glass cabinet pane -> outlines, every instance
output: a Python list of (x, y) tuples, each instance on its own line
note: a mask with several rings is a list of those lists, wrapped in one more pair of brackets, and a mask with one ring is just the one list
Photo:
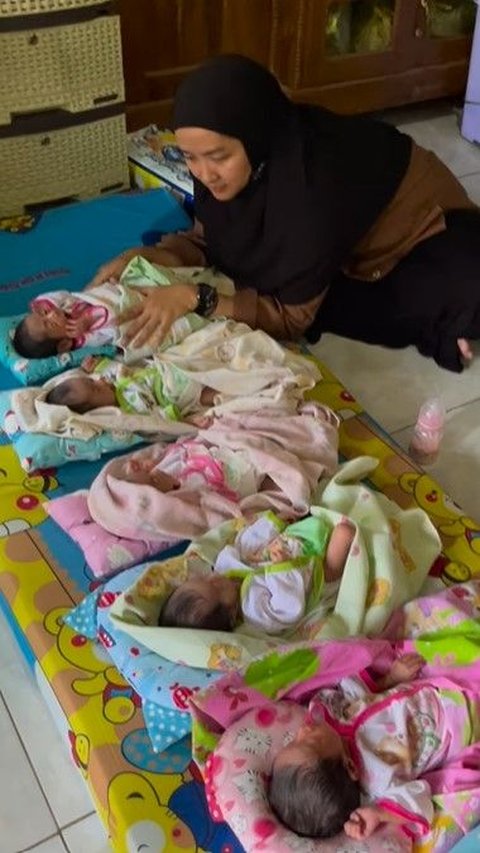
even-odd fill
[(393, 27), (395, 10), (395, 0), (344, 0), (344, 2), (333, 2), (328, 6), (326, 29), (326, 53), (330, 56), (349, 54), (356, 54), (377, 53), (387, 51), (392, 48)]
[(425, 8), (427, 24), (427, 35), (432, 38), (452, 38), (471, 35), (474, 29), (476, 8), (475, 0), (422, 0), (422, 4)]

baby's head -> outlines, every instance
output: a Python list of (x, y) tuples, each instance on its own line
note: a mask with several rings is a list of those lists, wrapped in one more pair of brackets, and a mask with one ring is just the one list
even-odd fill
[(76, 413), (83, 414), (91, 410), (104, 406), (117, 406), (114, 387), (102, 379), (93, 379), (89, 377), (77, 376), (58, 384), (47, 394), (46, 403), (66, 406)]
[(27, 315), (16, 328), (13, 339), (13, 346), (20, 355), (26, 358), (46, 358), (61, 352), (66, 352), (72, 348), (72, 340), (66, 335), (66, 325), (67, 319), (63, 311), (53, 306), (49, 311), (36, 311)]
[(240, 609), (240, 582), (217, 574), (204, 577), (192, 578), (181, 585), (169, 596), (160, 613), (158, 625), (165, 627), (196, 628), (223, 631), (232, 631), (237, 623)]
[(277, 817), (290, 829), (299, 835), (316, 838), (328, 838), (340, 832), (353, 811), (360, 805), (360, 790), (357, 769), (349, 755), (346, 744), (334, 729), (324, 721), (314, 724), (307, 722), (299, 730), (293, 741), (277, 753), (273, 765), (269, 789), (269, 802)]

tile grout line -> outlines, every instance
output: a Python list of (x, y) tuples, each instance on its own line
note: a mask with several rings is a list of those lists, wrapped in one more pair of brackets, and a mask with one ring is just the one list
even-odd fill
[[(59, 829), (62, 834), (64, 830), (76, 825), (80, 822), (85, 819), (97, 815), (98, 817), (98, 813), (93, 809), (89, 812), (76, 819), (65, 824)], [(103, 825), (99, 817), (102, 827)]]
[(42, 786), (41, 781), (30, 757), (15, 721), (2, 691), (0, 691), (0, 698), (4, 706), (19, 741), (22, 749), (39, 788), (44, 801), (56, 827), (57, 827), (57, 835), (60, 831), (60, 827), (48, 800), (47, 795)]
[[(33, 763), (30, 759), (27, 747), (17, 726), (12, 712), (9, 706), (4, 690), (0, 686), (0, 696), (3, 701), (16, 733), (26, 754), (35, 777), (45, 799), (52, 813), (55, 823), (58, 828), (56, 835), (73, 825), (88, 817), (97, 814), (94, 808), (63, 824), (55, 816), (49, 804), (48, 796), (42, 784), (41, 779), (37, 772)], [(42, 706), (47, 711), (49, 720), (55, 732), (57, 732), (52, 714), (43, 694), (31, 673), (29, 669), (25, 669), (25, 677), (35, 691), (40, 696)], [(22, 653), (17, 649), (20, 658)], [(7, 630), (9, 630), (9, 626), (7, 622)], [(22, 666), (25, 661), (22, 659)], [(53, 836), (49, 836), (46, 840)], [(62, 741), (62, 748), (64, 746)], [(31, 849), (30, 847), (25, 849)]]
[[(480, 397), (477, 397), (462, 403), (457, 404), (450, 407), (446, 408), (446, 414), (448, 414), (459, 410), (474, 403), (480, 402)], [(416, 421), (414, 421), (402, 427), (395, 428), (395, 430), (387, 431), (392, 436), (407, 429), (412, 429), (415, 425)]]
[(36, 849), (40, 845), (52, 840), (56, 838), (60, 838), (60, 839), (64, 845), (63, 837), (62, 839), (60, 832), (57, 832), (44, 838), (27, 847), (21, 849), (16, 853), (28, 853), (28, 852)]

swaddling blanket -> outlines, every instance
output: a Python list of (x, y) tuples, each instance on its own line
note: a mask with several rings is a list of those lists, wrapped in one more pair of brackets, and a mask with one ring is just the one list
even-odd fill
[[(245, 519), (236, 519), (208, 532), (191, 544), (184, 555), (147, 567), (138, 581), (119, 596), (111, 609), (111, 615), (125, 632), (148, 648), (171, 660), (203, 668), (212, 667), (212, 647), (228, 649), (219, 660), (220, 667), (230, 658), (238, 668), (270, 648), (307, 639), (344, 637), (359, 634), (378, 634), (384, 627), (394, 608), (418, 594), (432, 564), (439, 554), (441, 546), (438, 534), (426, 514), (421, 509), (402, 510), (383, 496), (368, 489), (357, 480), (376, 465), (376, 460), (365, 457), (347, 462), (324, 488), (321, 506), (311, 506), (310, 514), (331, 529), (347, 518), (355, 531), (338, 592), (325, 589), (323, 595), (320, 584), (313, 584), (304, 612), (296, 622), (275, 637), (242, 622), (231, 632), (195, 629), (158, 627), (159, 611), (169, 594), (185, 579), (200, 574), (209, 575), (220, 553), (235, 540), (237, 533), (252, 524)], [(307, 536), (312, 534), (302, 521), (288, 528), (292, 533)], [(319, 553), (322, 546), (312, 540), (307, 550)], [(308, 568), (308, 559), (303, 568)]]
[[(243, 513), (272, 509), (291, 518), (300, 517), (308, 512), (312, 494), (321, 478), (333, 474), (337, 467), (338, 421), (331, 411), (314, 403), (301, 403), (296, 414), (272, 419), (271, 414), (230, 414), (214, 418), (212, 425), (198, 431), (194, 445), (181, 440), (167, 449), (158, 445), (148, 447), (137, 453), (111, 460), (92, 483), (88, 500), (89, 511), (94, 520), (112, 533), (129, 538), (157, 538), (161, 536), (193, 539), (230, 518), (239, 516)], [(197, 474), (197, 479), (186, 478), (177, 489), (163, 493), (149, 483), (131, 481), (132, 462), (139, 469), (159, 469), (177, 478), (182, 467)], [(216, 480), (223, 477), (221, 489)]]

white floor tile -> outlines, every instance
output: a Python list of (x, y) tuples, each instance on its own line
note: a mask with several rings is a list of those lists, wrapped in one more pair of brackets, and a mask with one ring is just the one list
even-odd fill
[(480, 172), (472, 175), (465, 176), (460, 181), (467, 191), (470, 197), (476, 204), (480, 205)]
[(112, 848), (108, 841), (105, 829), (95, 813), (90, 816), (67, 828), (62, 831), (63, 838), (69, 853), (105, 853), (111, 853)]
[(398, 123), (399, 128), (413, 137), (417, 143), (435, 152), (451, 169), (459, 177), (480, 171), (480, 147), (473, 144), (464, 139), (460, 133), (458, 115), (452, 111), (449, 115), (437, 116), (425, 121), (416, 122)]
[(28, 853), (68, 853), (60, 835), (57, 835), (52, 838), (44, 842), (29, 849)]
[(3, 678), (4, 670), (11, 665), (21, 665), (27, 677), (29, 670), (20, 651), (12, 631), (2, 611), (0, 610), (0, 691), (2, 691), (3, 685)]
[(0, 849), (10, 852), (19, 851), (38, 842), (57, 832), (57, 828), (38, 783), (25, 755), (21, 742), (16, 733), (3, 701), (0, 700), (0, 741), (2, 752), (0, 764), (0, 820), (1, 834)]
[(92, 802), (85, 784), (79, 772), (68, 755), (66, 743), (66, 727), (64, 723), (65, 733), (61, 736), (52, 716), (40, 692), (33, 675), (24, 663), (4, 616), (0, 613), (0, 688), (46, 796), (59, 826), (63, 826), (80, 818), (92, 811)]
[[(447, 414), (444, 437), (441, 445), (441, 449), (437, 462), (428, 468), (428, 472), (438, 481), (455, 502), (459, 504), (465, 513), (478, 522), (480, 518), (480, 401), (476, 401)], [(394, 434), (395, 439), (407, 450), (412, 430), (407, 429)]]
[(402, 350), (392, 350), (348, 340), (328, 334), (323, 336), (318, 344), (312, 347), (313, 353), (330, 368), (377, 422), (389, 432), (403, 428), (415, 422), (419, 407), (426, 397), (440, 393), (447, 409), (459, 406), (480, 397), (480, 349), (472, 365), (460, 375), (440, 368), (430, 359), (424, 358), (413, 348)]

